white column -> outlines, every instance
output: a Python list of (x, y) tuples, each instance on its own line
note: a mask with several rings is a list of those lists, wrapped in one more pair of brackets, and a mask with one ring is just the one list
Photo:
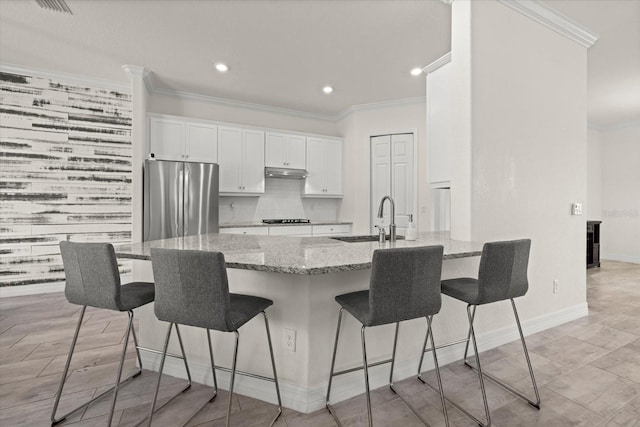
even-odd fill
[(143, 67), (131, 65), (122, 65), (123, 70), (129, 75), (131, 83), (132, 105), (132, 242), (142, 242), (143, 230), (143, 164), (149, 150), (148, 145), (146, 114), (149, 94), (146, 80), (149, 75), (149, 71)]

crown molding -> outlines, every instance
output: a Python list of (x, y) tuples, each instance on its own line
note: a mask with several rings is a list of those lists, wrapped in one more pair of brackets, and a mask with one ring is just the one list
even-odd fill
[(142, 79), (148, 92), (153, 92), (153, 84), (151, 80), (151, 72), (147, 68), (140, 66), (126, 64), (121, 66), (124, 72), (129, 76), (130, 80), (136, 77)]
[(89, 87), (98, 87), (116, 90), (128, 93), (131, 91), (130, 85), (125, 83), (99, 79), (67, 73), (53, 71), (4, 63), (0, 63), (0, 72), (24, 75), (51, 79), (77, 85), (85, 85)]
[(151, 92), (154, 94), (169, 96), (209, 103), (251, 110), (282, 114), (297, 117), (307, 118), (326, 121), (334, 121), (333, 116), (308, 112), (277, 107), (262, 104), (258, 104), (199, 94), (171, 89), (159, 88), (154, 87)]
[(364, 111), (387, 108), (408, 105), (419, 103), (426, 103), (426, 96), (420, 96), (422, 97), (409, 98), (394, 100), (363, 104), (352, 105), (336, 115), (332, 116), (332, 121), (337, 121), (342, 119), (357, 111)]
[(447, 53), (422, 69), (423, 73), (428, 74), (434, 71), (451, 62), (451, 52)]
[(591, 47), (600, 38), (597, 34), (547, 5), (538, 0), (496, 0), (500, 3), (512, 9), (549, 28), (587, 48)]

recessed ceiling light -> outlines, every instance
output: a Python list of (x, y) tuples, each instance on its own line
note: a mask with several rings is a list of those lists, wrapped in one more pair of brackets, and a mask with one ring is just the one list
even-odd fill
[(422, 74), (422, 69), (417, 67), (415, 68), (413, 68), (410, 72), (412, 76), (420, 76), (418, 75)]
[(229, 68), (226, 64), (222, 63), (217, 63), (215, 66), (215, 67), (218, 71), (223, 73), (229, 70)]
[(332, 86), (327, 85), (322, 88), (322, 89), (325, 94), (329, 94), (333, 92), (333, 90), (334, 90)]

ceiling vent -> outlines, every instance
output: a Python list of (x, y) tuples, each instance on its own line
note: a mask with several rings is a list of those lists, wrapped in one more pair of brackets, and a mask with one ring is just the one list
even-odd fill
[(73, 15), (71, 10), (64, 0), (36, 0), (37, 4), (42, 8), (58, 12), (67, 13)]

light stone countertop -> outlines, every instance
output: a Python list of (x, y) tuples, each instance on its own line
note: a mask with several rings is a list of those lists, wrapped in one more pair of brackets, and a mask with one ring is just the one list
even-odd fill
[(309, 223), (286, 223), (268, 224), (260, 222), (240, 223), (234, 223), (220, 224), (218, 228), (254, 227), (261, 227), (296, 226), (324, 225), (335, 225), (346, 224), (350, 225), (353, 223), (349, 221), (313, 221), (313, 220)]
[(325, 237), (267, 236), (225, 234), (210, 234), (182, 237), (116, 246), (115, 250), (118, 257), (145, 260), (150, 260), (150, 248), (154, 247), (188, 250), (219, 251), (223, 253), (228, 268), (233, 268), (301, 275), (310, 275), (366, 269), (370, 268), (373, 251), (377, 249), (439, 245), (444, 245), (444, 259), (471, 257), (481, 255), (482, 243), (451, 240), (448, 232), (421, 232), (416, 241), (399, 240), (394, 243), (363, 242), (349, 243)]

